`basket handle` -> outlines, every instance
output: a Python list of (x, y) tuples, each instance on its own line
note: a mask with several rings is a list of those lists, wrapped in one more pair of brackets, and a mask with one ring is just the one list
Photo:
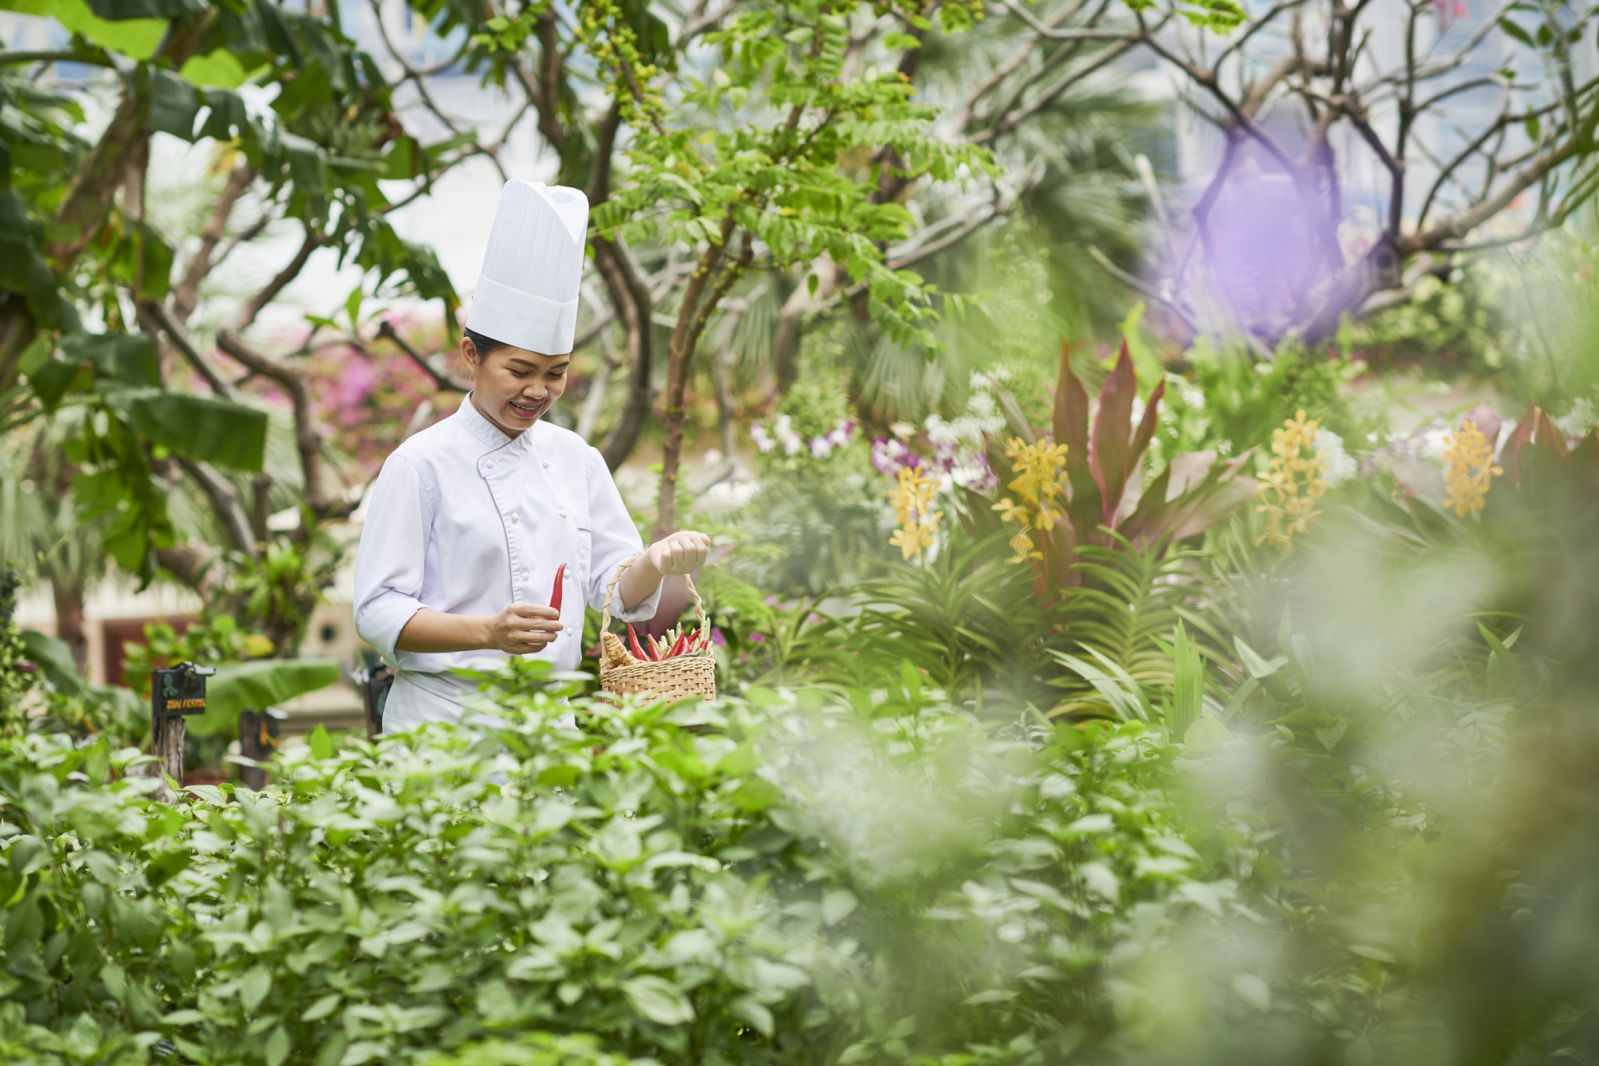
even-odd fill
[[(602, 612), (601, 633), (608, 631), (611, 619), (611, 604), (613, 596), (623, 573), (634, 563), (644, 556), (642, 552), (623, 561), (617, 568), (607, 585)], [(709, 629), (709, 622), (701, 598), (690, 575), (683, 575), (701, 629)]]

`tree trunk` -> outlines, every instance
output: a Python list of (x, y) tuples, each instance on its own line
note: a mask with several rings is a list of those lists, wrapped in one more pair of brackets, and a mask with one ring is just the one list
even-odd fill
[(680, 318), (680, 324), (669, 347), (669, 358), (662, 465), (657, 504), (657, 519), (652, 532), (652, 540), (659, 540), (673, 531), (676, 523), (676, 497), (686, 416), (684, 405), (690, 363), (696, 338), (678, 337), (678, 332), (687, 333)]
[(88, 644), (85, 626), (85, 589), (82, 574), (52, 574), (50, 579), (56, 619), (56, 637), (64, 643), (71, 652), (78, 674), (88, 677)]
[(774, 399), (782, 399), (798, 380), (798, 356), (803, 330), (803, 307), (794, 307), (795, 300), (791, 297), (784, 307), (778, 321), (773, 343)]
[(719, 240), (703, 253), (685, 291), (668, 347), (669, 357), (662, 468), (653, 538), (657, 540), (672, 532), (676, 522), (676, 492), (686, 418), (685, 400), (691, 361), (699, 339), (716, 308), (738, 276), (751, 260), (753, 247), (747, 235), (739, 259), (723, 264), (724, 256), (733, 237), (735, 223), (731, 213), (723, 220)]
[(653, 326), (652, 321), (653, 299), (646, 284), (634, 268), (624, 247), (596, 237), (594, 241), (596, 262), (625, 333), (627, 358), (630, 371), (628, 394), (622, 412), (607, 434), (599, 449), (609, 468), (615, 470), (635, 448), (650, 412), (652, 401)]

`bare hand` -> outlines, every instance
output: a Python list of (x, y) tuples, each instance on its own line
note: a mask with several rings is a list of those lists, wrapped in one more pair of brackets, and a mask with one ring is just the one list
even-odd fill
[(562, 633), (558, 612), (548, 606), (518, 603), (510, 605), (489, 620), (489, 646), (508, 654), (539, 653)]
[(689, 574), (703, 566), (708, 556), (711, 543), (709, 535), (692, 531), (679, 531), (670, 534), (646, 548), (645, 557), (662, 575), (676, 575)]

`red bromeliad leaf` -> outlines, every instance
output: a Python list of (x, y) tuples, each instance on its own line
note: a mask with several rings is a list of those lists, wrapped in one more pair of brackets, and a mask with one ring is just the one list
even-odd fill
[(1156, 429), (1159, 415), (1159, 405), (1164, 393), (1165, 380), (1163, 375), (1149, 397), (1139, 425), (1133, 439), (1128, 471), (1129, 478), (1139, 467)]
[(1219, 477), (1214, 485), (1200, 492), (1197, 502), (1181, 514), (1171, 531), (1172, 541), (1179, 541), (1203, 531), (1231, 514), (1257, 495), (1257, 482), (1253, 477), (1240, 476), (1229, 478)]
[(1098, 409), (1093, 422), (1089, 461), (1090, 471), (1100, 494), (1101, 519), (1105, 525), (1113, 525), (1131, 466), (1129, 431), (1132, 406), (1136, 393), (1136, 385), (1129, 348), (1124, 337), (1116, 363), (1100, 389)]
[(1229, 515), (1252, 497), (1256, 490), (1256, 480), (1239, 474), (1253, 455), (1252, 449), (1217, 467), (1215, 451), (1184, 453), (1174, 457), (1169, 465), (1147, 485), (1131, 514), (1123, 520), (1118, 531), (1141, 548), (1167, 537), (1174, 542), (1195, 535)]
[(1086, 468), (1088, 447), (1089, 403), (1085, 387), (1070, 367), (1070, 343), (1063, 342), (1054, 401), (1052, 430), (1054, 442), (1068, 445), (1068, 467), (1075, 463)]
[(1508, 481), (1519, 489), (1524, 481), (1544, 479), (1566, 456), (1562, 436), (1542, 408), (1534, 405), (1519, 420), (1502, 453), (1505, 457), (1504, 467)]

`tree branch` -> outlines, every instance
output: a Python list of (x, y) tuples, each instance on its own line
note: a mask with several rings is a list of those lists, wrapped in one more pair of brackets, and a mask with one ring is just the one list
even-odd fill
[(431, 378), (435, 385), (442, 390), (463, 393), (470, 391), (469, 387), (458, 383), (449, 377), (435, 369), (431, 362), (401, 337), (386, 317), (379, 324), (377, 336), (394, 344)]
[(206, 382), (214, 394), (232, 400), (238, 398), (235, 390), (210, 365), (194, 346), (191, 341), (159, 301), (147, 300), (139, 304), (140, 311), (149, 316), (156, 326), (168, 336), (173, 346)]
[(298, 277), (313, 253), (323, 245), (323, 239), (307, 228), (302, 244), (290, 261), (273, 279), (250, 300), (235, 321), (233, 328), (234, 332), (242, 332), (255, 322), (261, 311)]

